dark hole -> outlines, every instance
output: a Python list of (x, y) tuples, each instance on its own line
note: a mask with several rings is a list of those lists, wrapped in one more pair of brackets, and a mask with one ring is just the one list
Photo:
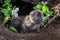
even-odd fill
[(19, 7), (19, 13), (18, 11), (19, 15), (28, 15), (30, 12), (31, 11), (33, 10), (33, 6), (36, 4), (30, 4), (32, 3), (25, 2), (18, 0), (14, 1), (12, 0), (13, 7), (14, 6), (15, 6)]

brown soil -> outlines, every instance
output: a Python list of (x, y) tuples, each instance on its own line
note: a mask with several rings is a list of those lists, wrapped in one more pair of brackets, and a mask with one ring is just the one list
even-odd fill
[[(60, 16), (56, 16), (54, 17), (50, 20), (46, 26), (47, 27), (42, 28), (40, 33), (38, 34), (35, 33), (25, 34), (14, 33), (6, 28), (4, 27), (0, 27), (0, 40), (60, 40)], [(51, 20), (52, 20), (52, 21), (51, 22)]]
[(60, 16), (56, 16), (52, 18), (41, 30), (39, 34), (35, 33), (26, 34), (16, 33), (15, 33), (4, 27), (1, 27), (0, 25), (0, 40), (60, 40)]

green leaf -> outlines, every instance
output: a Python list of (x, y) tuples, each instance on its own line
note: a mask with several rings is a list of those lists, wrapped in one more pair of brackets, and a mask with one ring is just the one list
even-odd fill
[(6, 21), (7, 23), (10, 18), (9, 14), (8, 16), (4, 17), (3, 25), (4, 23), (5, 25)]
[(49, 15), (48, 13), (49, 16), (54, 16), (54, 15), (53, 11), (49, 11)]
[(11, 0), (4, 0), (4, 2), (3, 7), (4, 7), (10, 4)]
[(46, 24), (50, 18), (49, 16), (45, 16), (43, 19), (43, 24)]
[(11, 0), (4, 0), (4, 2), (3, 7), (0, 11), (1, 12), (3, 13), (5, 17), (4, 18), (3, 24), (4, 24), (9, 20), (11, 19), (9, 18), (13, 19), (11, 18), (15, 18), (13, 14), (12, 16), (13, 5), (12, 7)]
[(2, 9), (1, 11), (4, 15), (5, 16), (9, 15), (8, 14), (8, 13), (7, 9)]
[(42, 9), (42, 5), (38, 5), (40, 4), (36, 5), (35, 7), (32, 8), (36, 10), (41, 10)]
[(49, 8), (45, 5), (44, 4), (42, 10), (45, 15), (49, 15), (49, 17), (51, 13), (50, 12)]
[(12, 16), (12, 19), (16, 18), (14, 14), (10, 15)]
[(4, 3), (10, 3), (12, 1), (10, 0), (5, 0)]
[(13, 32), (17, 32), (17, 31), (12, 25), (9, 29), (13, 31)]
[(12, 13), (12, 7), (11, 9), (8, 5), (7, 10), (9, 13)]

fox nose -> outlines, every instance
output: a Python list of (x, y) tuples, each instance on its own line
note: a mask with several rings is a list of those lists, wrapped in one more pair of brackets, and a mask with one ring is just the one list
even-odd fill
[(36, 21), (41, 21), (38, 19), (36, 19)]
[(40, 24), (41, 22), (40, 21), (36, 21), (36, 24)]
[(38, 22), (39, 22), (39, 20), (35, 20)]

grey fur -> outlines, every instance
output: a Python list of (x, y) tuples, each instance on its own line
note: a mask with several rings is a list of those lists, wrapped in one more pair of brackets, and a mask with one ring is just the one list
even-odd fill
[[(18, 31), (21, 30), (22, 33), (32, 32), (31, 31), (33, 32), (34, 29), (34, 31), (39, 33), (40, 31), (40, 26), (42, 23), (43, 15), (42, 11), (38, 10), (33, 10), (35, 11), (30, 12), (30, 14), (26, 16), (20, 16), (17, 18), (11, 21), (11, 24), (16, 27)], [(21, 28), (22, 29), (20, 29), (20, 28)]]
[[(35, 10), (31, 12), (29, 15), (25, 17), (24, 21), (23, 20), (22, 27), (23, 27), (24, 32), (27, 32), (27, 31), (32, 31), (32, 30), (35, 30), (36, 32), (40, 32), (40, 26), (42, 24), (43, 14), (42, 11), (39, 10)], [(42, 15), (38, 16), (38, 13)], [(36, 17), (35, 20), (33, 20), (34, 19), (34, 17)], [(37, 18), (37, 16), (39, 17), (40, 19)], [(36, 19), (38, 19), (39, 21), (36, 20)], [(32, 17), (31, 19), (29, 18)], [(35, 16), (35, 14), (37, 15)], [(38, 21), (39, 23), (37, 23)], [(34, 26), (35, 24), (36, 26)], [(33, 16), (30, 15), (33, 15)], [(34, 17), (33, 16), (34, 16)], [(33, 19), (32, 19), (33, 18)], [(32, 21), (31, 20), (32, 20)], [(40, 21), (40, 22), (39, 21)]]

